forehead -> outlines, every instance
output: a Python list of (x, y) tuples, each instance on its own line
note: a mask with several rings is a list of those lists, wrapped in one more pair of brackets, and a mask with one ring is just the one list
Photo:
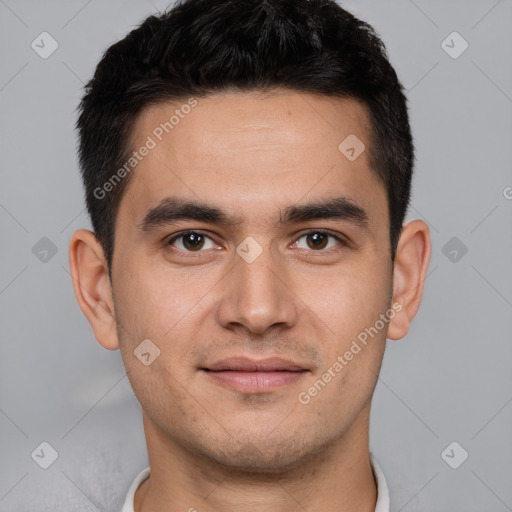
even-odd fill
[(283, 90), (271, 93), (255, 92), (238, 92), (213, 94), (207, 97), (187, 98), (146, 108), (135, 122), (132, 139), (135, 146), (144, 142), (146, 135), (151, 135), (159, 146), (175, 147), (172, 156), (186, 158), (188, 163), (205, 151), (210, 155), (217, 151), (227, 158), (235, 157), (246, 149), (253, 152), (279, 150), (286, 146), (289, 150), (295, 145), (297, 149), (297, 159), (300, 159), (299, 148), (315, 157), (315, 145), (317, 150), (330, 146), (330, 150), (338, 150), (339, 138), (353, 134), (368, 141), (370, 130), (369, 118), (366, 105), (354, 99), (340, 99)]
[[(379, 215), (378, 209), (386, 206), (385, 190), (368, 163), (368, 150), (370, 146), (370, 129), (368, 112), (363, 104), (353, 99), (339, 99), (287, 91), (268, 93), (254, 92), (214, 94), (208, 97), (187, 98), (150, 107), (144, 110), (135, 123), (132, 136), (133, 150), (147, 146), (152, 148), (138, 161), (120, 206), (119, 217), (127, 214), (132, 222), (139, 223), (146, 211), (170, 195), (224, 205), (224, 210), (242, 217), (258, 212), (276, 219), (276, 212), (268, 209), (273, 205), (287, 205), (297, 203), (304, 199), (320, 199), (344, 194)], [(358, 152), (365, 148), (357, 159), (347, 158), (347, 144)]]

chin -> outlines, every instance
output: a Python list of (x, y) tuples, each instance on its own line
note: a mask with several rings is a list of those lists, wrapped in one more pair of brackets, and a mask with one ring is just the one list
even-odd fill
[(304, 467), (305, 463), (322, 456), (326, 446), (322, 446), (318, 439), (309, 441), (296, 434), (291, 434), (286, 437), (269, 439), (267, 435), (259, 437), (246, 433), (243, 440), (241, 438), (238, 442), (228, 439), (224, 444), (220, 442), (212, 444), (209, 448), (201, 447), (201, 456), (209, 459), (212, 463), (247, 474), (272, 475), (287, 473)]

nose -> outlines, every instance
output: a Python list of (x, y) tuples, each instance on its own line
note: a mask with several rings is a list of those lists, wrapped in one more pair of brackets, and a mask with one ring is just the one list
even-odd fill
[(222, 280), (223, 286), (221, 296), (216, 310), (217, 320), (220, 325), (228, 329), (233, 329), (237, 326), (243, 326), (255, 334), (261, 334), (273, 327), (289, 328), (296, 324), (298, 316), (298, 300), (292, 290), (292, 285), (289, 281), (289, 276), (283, 262), (273, 255), (269, 249), (265, 249), (256, 260), (250, 263), (235, 253), (234, 262), (229, 274)]

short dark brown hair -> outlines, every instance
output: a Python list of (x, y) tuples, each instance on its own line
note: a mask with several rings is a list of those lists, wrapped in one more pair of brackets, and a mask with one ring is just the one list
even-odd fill
[(407, 101), (395, 71), (389, 61), (384, 45), (371, 26), (355, 17), (331, 0), (182, 0), (158, 16), (152, 15), (124, 38), (107, 49), (88, 84), (79, 107), (79, 159), (86, 196), (86, 204), (96, 236), (104, 249), (110, 276), (113, 255), (115, 219), (119, 204), (130, 178), (130, 173), (108, 193), (98, 197), (98, 191), (130, 157), (132, 132), (137, 117), (144, 108), (161, 102), (204, 96), (233, 89), (245, 91), (281, 88), (327, 96), (362, 100), (370, 114), (372, 130), (369, 152), (370, 164), (387, 191), (390, 226), (391, 262), (395, 259), (396, 248), (409, 203), (414, 160), (414, 149), (408, 117)]

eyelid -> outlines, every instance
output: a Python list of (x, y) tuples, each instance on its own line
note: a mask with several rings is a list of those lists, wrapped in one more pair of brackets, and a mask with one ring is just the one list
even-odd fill
[[(339, 233), (335, 234), (329, 230), (323, 229), (309, 229), (295, 236), (295, 240), (293, 243), (294, 246), (302, 237), (313, 234), (321, 234), (330, 236), (336, 240), (341, 246), (346, 247), (349, 245), (349, 241)], [(180, 238), (192, 233), (201, 235), (211, 240), (212, 242), (217, 243), (211, 236), (201, 230), (188, 229), (188, 230), (182, 231), (172, 235), (165, 244), (172, 247), (172, 243)], [(301, 249), (312, 253), (325, 254), (338, 249), (334, 248), (331, 248), (326, 250), (320, 250), (316, 251), (313, 249)], [(192, 255), (196, 255), (206, 251), (207, 250), (191, 251), (183, 251), (183, 250), (174, 248), (175, 251)]]
[(340, 250), (340, 246), (343, 248), (349, 248), (349, 241), (342, 234), (338, 233), (334, 233), (329, 230), (325, 229), (310, 229), (298, 235), (293, 245), (297, 244), (302, 237), (307, 236), (313, 234), (321, 234), (329, 236), (335, 239), (338, 243), (338, 247), (332, 247), (328, 249), (319, 250), (309, 249), (299, 249), (297, 250), (305, 251), (309, 253), (318, 255), (318, 256), (331, 254), (332, 252), (336, 252)]
[[(182, 231), (172, 235), (165, 243), (165, 246), (171, 246), (177, 240), (189, 234), (196, 234), (201, 235), (206, 238), (210, 239), (212, 242), (217, 243), (211, 236), (200, 230), (196, 230), (190, 229), (188, 230)], [(182, 253), (193, 254), (198, 254), (205, 251), (204, 250), (196, 251), (197, 252), (191, 251), (184, 251), (180, 249), (175, 249), (175, 250)]]

